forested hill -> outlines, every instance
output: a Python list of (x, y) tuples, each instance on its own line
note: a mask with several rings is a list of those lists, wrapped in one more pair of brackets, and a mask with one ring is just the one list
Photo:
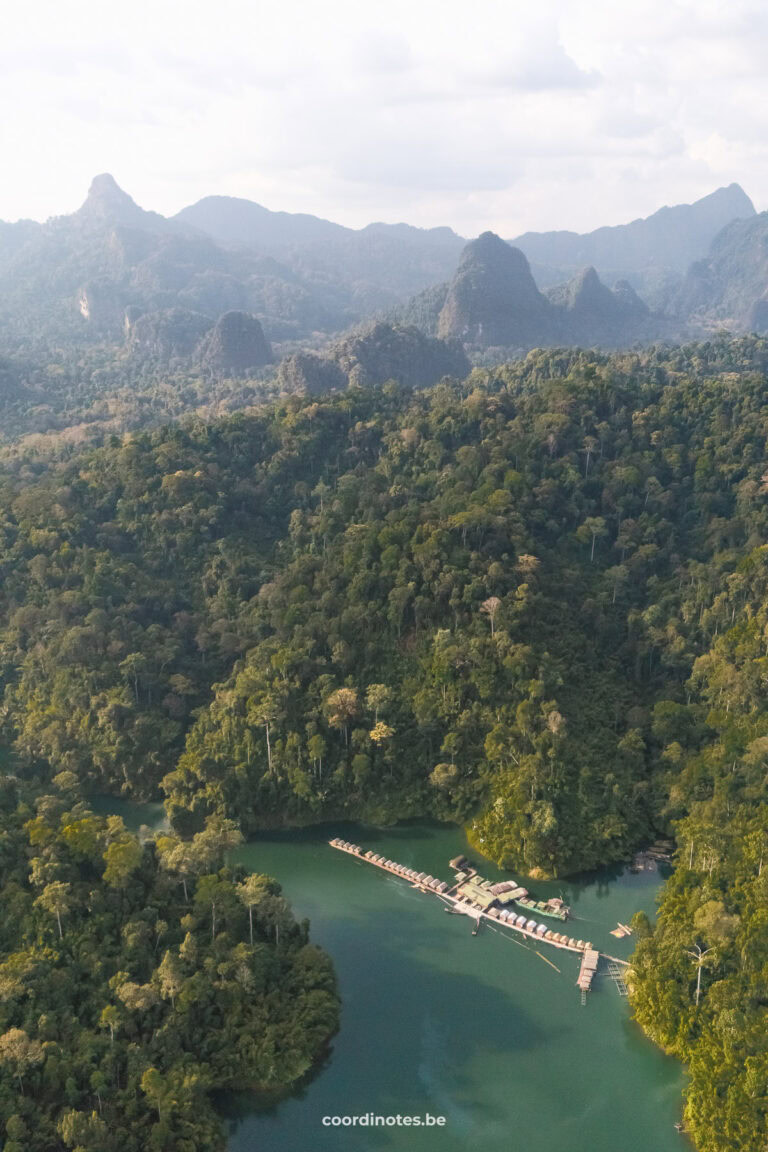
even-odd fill
[[(762, 849), (764, 751), (762, 586), (767, 527), (768, 342), (747, 338), (629, 355), (553, 351), (418, 392), (392, 384), (319, 398), (294, 396), (226, 420), (137, 434), (51, 466), (22, 455), (1, 475), (0, 648), (5, 736), (20, 764), (71, 772), (83, 787), (149, 797), (164, 788), (175, 835), (200, 836), (204, 818), (241, 820), (243, 829), (344, 816), (383, 820), (426, 814), (468, 823), (475, 845), (502, 864), (530, 874), (557, 874), (618, 860), (658, 831), (676, 832), (683, 848), (659, 929), (639, 949), (633, 992), (640, 1018), (655, 1037), (696, 1065), (690, 1120), (706, 1149), (759, 1148), (746, 1135), (764, 1131), (766, 965)], [(699, 1011), (694, 1002), (696, 945), (707, 951)], [(734, 1077), (722, 1082), (710, 1060), (726, 1050)], [(730, 1144), (737, 1114), (744, 1139)]]
[(226, 854), (242, 837), (232, 822), (213, 819), (202, 833), (182, 845), (169, 835), (136, 838), (118, 816), (98, 817), (82, 800), (75, 775), (64, 770), (52, 779), (21, 782), (5, 773), (0, 779), (0, 1112), (4, 1152), (222, 1152), (226, 1137), (208, 1096), (215, 1091), (259, 1088), (281, 1091), (301, 1078), (325, 1049), (338, 1021), (338, 1001), (329, 958), (307, 942), (307, 923), (296, 924), (276, 882), (224, 864)]
[[(655, 1041), (687, 1063), (690, 1074), (684, 1122), (700, 1152), (761, 1152), (768, 1139), (768, 810), (765, 803), (768, 760), (768, 709), (766, 705), (766, 639), (768, 635), (768, 548), (762, 543), (740, 558), (722, 556), (720, 578), (712, 583), (712, 569), (701, 566), (681, 595), (676, 641), (702, 653), (695, 661), (685, 700), (666, 707), (668, 743), (663, 753), (671, 771), (666, 813), (674, 822), (678, 845), (677, 866), (665, 889), (655, 930), (641, 916), (635, 926), (639, 937), (632, 978), (636, 1017)], [(701, 974), (701, 992), (697, 998), (696, 983)], [(756, 525), (756, 539), (765, 536)]]
[(520, 365), (416, 394), (395, 386), (309, 401), (298, 397), (223, 422), (136, 435), (35, 476), (32, 460), (3, 478), (2, 647), (6, 726), (20, 754), (68, 768), (93, 787), (153, 795), (165, 775), (178, 825), (211, 808), (259, 824), (345, 814), (392, 817), (422, 812), (475, 821), (475, 835), (495, 857), (517, 867), (562, 871), (619, 857), (650, 831), (663, 806), (664, 778), (654, 707), (659, 697), (683, 698), (696, 649), (671, 636), (686, 574), (721, 562), (722, 550), (757, 543), (763, 508), (762, 376), (743, 367), (766, 354), (757, 341), (622, 358), (563, 353), (533, 355)]

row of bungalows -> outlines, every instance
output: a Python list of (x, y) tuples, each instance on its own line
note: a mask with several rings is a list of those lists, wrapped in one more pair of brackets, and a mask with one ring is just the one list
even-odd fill
[[(472, 876), (457, 885), (456, 908), (476, 916), (479, 912), (529, 936), (536, 937), (558, 946), (578, 950), (591, 950), (591, 944), (553, 931), (545, 925), (500, 904), (507, 892), (495, 893), (490, 883)], [(350, 853), (405, 879), (421, 890), (429, 890), (440, 896), (450, 892), (450, 886), (429, 874), (408, 867), (369, 850), (364, 852), (355, 844), (337, 838), (330, 841), (331, 846)]]
[(534, 936), (556, 944), (576, 950), (582, 950), (591, 948), (591, 943), (556, 932), (545, 925), (528, 918), (521, 914), (516, 914), (513, 910), (493, 906), (483, 909), (488, 916), (502, 923), (521, 931), (530, 936)]
[(446, 883), (424, 872), (416, 872), (414, 869), (404, 868), (402, 874), (415, 885), (424, 888), (430, 889), (441, 894), (447, 892), (449, 887)]
[[(428, 888), (442, 894), (448, 891), (449, 886), (445, 883), (424, 872), (419, 872), (379, 854), (369, 850), (364, 853), (357, 849), (364, 859), (375, 865), (402, 877), (423, 888)], [(330, 841), (334, 847), (346, 848), (345, 843)]]
[(357, 845), (339, 838), (336, 838), (330, 841), (330, 844), (335, 847), (357, 855), (362, 855), (362, 849)]

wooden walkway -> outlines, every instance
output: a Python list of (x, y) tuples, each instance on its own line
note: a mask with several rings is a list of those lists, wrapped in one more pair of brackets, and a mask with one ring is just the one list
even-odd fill
[(512, 915), (506, 920), (498, 906), (485, 911), (469, 900), (455, 895), (455, 887), (423, 872), (419, 872), (370, 851), (364, 851), (358, 845), (336, 838), (328, 842), (331, 846), (407, 881), (416, 889), (433, 894), (443, 901), (447, 912), (468, 915), (474, 922), (473, 936), (477, 934), (484, 918), (500, 927), (507, 927), (527, 938), (545, 943), (552, 947), (578, 954), (582, 957), (576, 984), (580, 991), (582, 1005), (586, 1004), (587, 993), (591, 988), (601, 957), (609, 962), (608, 973), (621, 996), (629, 996), (624, 972), (629, 966), (629, 962), (594, 949), (591, 943), (568, 937), (532, 920), (520, 924), (515, 921), (523, 918)]
[(577, 981), (577, 985), (581, 991), (581, 1000), (582, 1004), (586, 1004), (586, 994), (591, 988), (592, 981), (596, 973), (599, 962), (600, 955), (598, 951), (589, 947), (584, 950), (582, 957), (580, 969)]
[(510, 928), (524, 937), (545, 943), (552, 947), (578, 954), (592, 953), (592, 943), (568, 937), (532, 920), (519, 924), (500, 918), (498, 908), (492, 908), (486, 912), (469, 902), (454, 896), (449, 885), (428, 874), (411, 869), (370, 851), (364, 851), (357, 845), (336, 838), (328, 842), (330, 846), (345, 852), (410, 882), (414, 888), (434, 894), (449, 906), (450, 911), (465, 914), (476, 920), (478, 927), (482, 918), (495, 924)]
[(624, 973), (621, 967), (614, 960), (609, 963), (608, 975), (613, 979), (620, 996), (628, 997), (628, 988), (624, 977)]

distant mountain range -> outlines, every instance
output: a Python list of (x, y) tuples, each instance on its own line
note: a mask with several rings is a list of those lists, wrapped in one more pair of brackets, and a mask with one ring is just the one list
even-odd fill
[(754, 217), (757, 213), (751, 200), (738, 184), (734, 183), (698, 200), (692, 204), (661, 208), (650, 216), (624, 225), (599, 228), (583, 235), (568, 231), (528, 232), (508, 241), (523, 252), (530, 262), (537, 281), (542, 287), (558, 284), (570, 278), (585, 266), (594, 266), (605, 280), (626, 279), (637, 287), (653, 288), (662, 283), (664, 276), (684, 275), (691, 263), (702, 258), (719, 232), (734, 220)]
[(226, 249), (201, 231), (139, 208), (108, 174), (94, 179), (85, 203), (76, 213), (40, 224), (22, 223), (0, 227), (0, 334), (23, 338), (30, 332), (58, 340), (120, 338), (126, 308), (150, 311), (179, 307), (206, 314), (214, 321), (224, 311), (241, 310), (255, 314), (267, 328), (272, 339), (282, 340), (342, 330), (374, 310), (378, 303), (356, 298), (354, 286), (303, 272), (301, 268), (284, 265), (267, 254)]
[(717, 235), (706, 258), (692, 263), (680, 288), (671, 301), (670, 308), (678, 316), (697, 326), (715, 326), (768, 333), (768, 211), (746, 219), (733, 221)]
[(620, 281), (613, 290), (602, 283), (593, 267), (582, 270), (566, 284), (542, 294), (537, 286), (525, 254), (489, 231), (465, 246), (455, 276), (439, 290), (430, 289), (402, 310), (402, 321), (418, 322), (424, 330), (462, 341), (467, 346), (476, 348), (525, 349), (533, 346), (578, 345), (613, 347), (654, 339), (667, 334), (670, 326), (666, 318), (653, 315), (628, 282)]
[(245, 199), (215, 196), (206, 198), (176, 214), (175, 221), (203, 232), (225, 248), (256, 251), (300, 267), (305, 274), (348, 284), (357, 300), (368, 301), (371, 309), (387, 307), (393, 300), (407, 297), (450, 275), (454, 269), (465, 240), (447, 227), (423, 229), (404, 224), (373, 223), (360, 230), (354, 230), (310, 215), (274, 212)]
[[(724, 326), (768, 328), (768, 216), (759, 214), (738, 184), (723, 188), (693, 204), (664, 208), (643, 220), (582, 235), (568, 232), (526, 233), (511, 244), (488, 232), (469, 243), (449, 229), (373, 224), (357, 231), (310, 215), (273, 212), (248, 200), (208, 196), (169, 219), (138, 206), (107, 174), (95, 178), (83, 206), (73, 214), (38, 223), (0, 224), (0, 345), (11, 346), (33, 340), (125, 343), (132, 356), (191, 356), (210, 372), (245, 372), (269, 362), (272, 354), (325, 344), (331, 335), (389, 316), (399, 334), (385, 339), (380, 328), (374, 344), (380, 352), (389, 344), (423, 363), (455, 363), (452, 352), (415, 344), (402, 334), (415, 327), (430, 338), (458, 340), (471, 348), (525, 349), (541, 343), (619, 346)], [(214, 328), (221, 317), (229, 316), (223, 328)]]

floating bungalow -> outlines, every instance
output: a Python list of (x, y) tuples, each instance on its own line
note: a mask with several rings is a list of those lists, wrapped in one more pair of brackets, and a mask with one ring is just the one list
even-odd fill
[(458, 895), (470, 886), (476, 892), (481, 889), (491, 893), (499, 906), (514, 904), (538, 916), (566, 921), (571, 911), (562, 899), (555, 897), (544, 900), (537, 900), (530, 895), (527, 889), (514, 880), (493, 883), (481, 877), (468, 863), (464, 857), (457, 857), (450, 863), (456, 873), (456, 891)]
[[(456, 873), (456, 880), (453, 886), (425, 872), (419, 872), (370, 851), (363, 851), (360, 847), (336, 837), (329, 842), (332, 847), (350, 854), (409, 881), (415, 888), (438, 896), (446, 905), (446, 911), (466, 914), (476, 921), (476, 930), (482, 918), (504, 924), (524, 936), (536, 940), (542, 940), (554, 947), (583, 954), (592, 949), (591, 944), (553, 932), (547, 925), (516, 911), (513, 904), (521, 906), (529, 893), (516, 882), (506, 881), (495, 884), (479, 876), (463, 857), (458, 857), (450, 862)], [(531, 910), (536, 911), (557, 901), (540, 902), (530, 901), (534, 906)]]

